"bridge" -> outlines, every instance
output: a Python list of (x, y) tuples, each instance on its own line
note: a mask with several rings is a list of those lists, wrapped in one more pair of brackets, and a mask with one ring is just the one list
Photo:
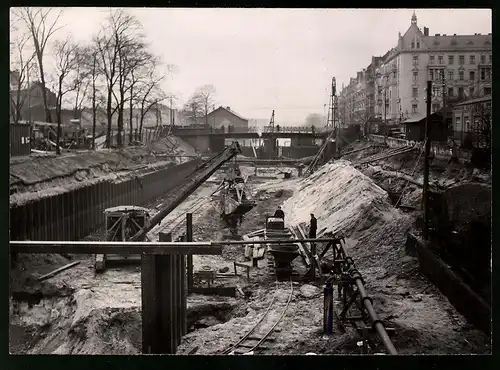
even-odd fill
[(267, 126), (262, 128), (254, 127), (250, 127), (247, 129), (242, 129), (236, 128), (233, 130), (227, 130), (223, 127), (220, 129), (214, 129), (209, 127), (173, 126), (171, 133), (179, 137), (196, 137), (203, 136), (225, 138), (257, 139), (296, 138), (327, 138), (332, 129), (314, 129), (311, 127), (297, 127), (293, 126), (277, 127), (271, 127)]

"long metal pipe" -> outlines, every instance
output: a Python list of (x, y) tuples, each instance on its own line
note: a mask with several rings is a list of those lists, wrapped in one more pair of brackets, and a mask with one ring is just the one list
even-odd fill
[(373, 300), (367, 295), (361, 273), (357, 270), (353, 260), (348, 255), (343, 243), (340, 243), (341, 248), (347, 264), (347, 269), (351, 277), (354, 279), (363, 304), (366, 309), (371, 320), (373, 329), (377, 332), (379, 338), (386, 349), (391, 355), (398, 355), (397, 351), (392, 342), (381, 320), (380, 320), (373, 307)]

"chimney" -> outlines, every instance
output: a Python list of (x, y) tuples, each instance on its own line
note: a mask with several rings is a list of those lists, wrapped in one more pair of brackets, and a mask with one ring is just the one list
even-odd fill
[(429, 28), (428, 27), (424, 27), (424, 36), (429, 36)]
[(232, 109), (228, 106), (226, 106), (227, 111), (228, 110), (230, 110)]
[(440, 34), (435, 34), (435, 36), (440, 36)]

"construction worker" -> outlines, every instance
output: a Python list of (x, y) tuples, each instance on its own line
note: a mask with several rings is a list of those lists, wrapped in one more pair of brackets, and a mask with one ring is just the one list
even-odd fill
[(280, 206), (279, 206), (277, 210), (275, 212), (274, 217), (279, 218), (280, 218), (284, 219), (284, 215), (285, 216), (283, 211), (282, 210)]
[(317, 220), (314, 215), (314, 214), (311, 213), (310, 215), (311, 217), (310, 222), (309, 233), (309, 237), (310, 239), (314, 239), (316, 238), (317, 224)]

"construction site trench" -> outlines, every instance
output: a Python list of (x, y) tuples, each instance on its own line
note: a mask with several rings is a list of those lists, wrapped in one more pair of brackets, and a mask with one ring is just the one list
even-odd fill
[[(248, 176), (247, 185), (256, 205), (244, 218), (236, 233), (225, 225), (217, 214), (217, 200), (212, 195), (224, 174), (219, 170), (148, 234), (149, 240), (158, 240), (159, 232), (171, 232), (173, 240), (185, 233), (185, 213), (193, 213), (193, 241), (240, 240), (242, 236), (264, 227), (266, 216), (271, 216), (280, 205), (285, 213), (285, 226), (308, 225), (310, 212), (318, 218), (318, 236), (332, 233), (345, 235), (348, 252), (363, 276), (375, 310), (385, 325), (396, 329), (392, 341), (400, 354), (435, 354), (490, 353), (490, 338), (465, 319), (431, 281), (420, 271), (418, 259), (406, 252), (407, 232), (417, 230), (421, 189), (417, 184), (421, 179), (413, 174), (414, 184), (392, 173), (412, 175), (412, 170), (419, 166), (418, 155), (411, 153), (359, 166), (356, 161), (385, 150), (377, 147), (370, 147), (324, 165), (307, 178), (299, 177), (296, 167), (268, 167), (256, 170), (248, 165), (240, 165), (242, 173)], [(142, 350), (140, 266), (123, 266), (111, 268), (98, 275), (94, 270), (94, 257), (89, 255), (51, 255), (20, 254), (11, 270), (10, 333), (10, 352), (18, 354), (140, 354)], [(188, 331), (177, 350), (177, 354), (219, 354), (239, 340), (260, 318), (274, 299), (275, 303), (267, 316), (273, 320), (281, 315), (284, 307), (288, 307), (266, 346), (265, 354), (360, 354), (359, 337), (354, 331), (341, 332), (335, 329), (330, 337), (323, 334), (323, 287), (317, 282), (293, 282), (293, 290), (287, 282), (278, 282), (269, 270), (265, 259), (249, 270), (249, 279), (244, 272), (234, 273), (234, 262), (246, 262), (242, 245), (224, 246), (221, 256), (193, 256), (194, 270), (216, 270), (214, 286), (238, 288), (236, 297), (192, 294), (188, 296), (187, 317)], [(468, 168), (440, 166), (436, 163), (430, 179), (442, 186), (473, 179), (488, 183), (488, 175)], [(35, 191), (32, 185), (15, 185), (19, 189), (11, 197), (11, 203), (34, 197), (33, 192), (43, 191), (44, 185), (40, 183)], [(59, 267), (75, 261), (79, 264), (45, 281), (38, 281), (39, 277)], [(299, 258), (292, 263), (299, 276), (307, 270)], [(363, 148), (368, 143), (353, 143), (345, 152)], [(182, 155), (196, 155), (195, 151), (186, 144)], [(154, 212), (162, 197), (147, 204)], [(284, 179), (284, 172), (292, 173), (290, 178)]]

